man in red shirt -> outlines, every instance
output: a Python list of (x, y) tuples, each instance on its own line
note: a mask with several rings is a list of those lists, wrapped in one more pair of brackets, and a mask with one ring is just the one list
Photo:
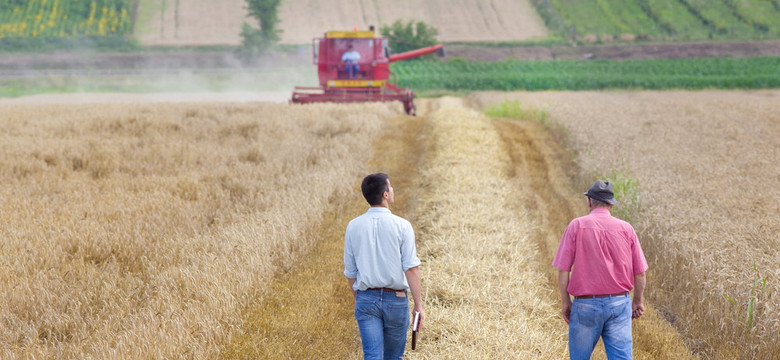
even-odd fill
[[(634, 229), (629, 223), (611, 216), (610, 211), (615, 201), (612, 183), (597, 180), (586, 193), (590, 214), (570, 221), (563, 235), (552, 265), (559, 270), (558, 280), (562, 301), (562, 316), (569, 325), (569, 351), (571, 359), (589, 359), (598, 340), (602, 338), (608, 359), (632, 359), (631, 319), (637, 319), (644, 313), (643, 296), (645, 285), (645, 272), (648, 266)], [(633, 301), (627, 294), (634, 289)], [(569, 295), (574, 296), (573, 303)]]

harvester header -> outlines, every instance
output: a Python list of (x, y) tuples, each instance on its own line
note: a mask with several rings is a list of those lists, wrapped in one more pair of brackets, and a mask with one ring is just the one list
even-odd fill
[(435, 45), (398, 54), (390, 55), (389, 40), (385, 37), (376, 37), (372, 26), (370, 30), (338, 31), (327, 31), (322, 38), (313, 38), (313, 63), (318, 67), (319, 87), (296, 87), (290, 102), (300, 104), (322, 102), (356, 102), (401, 101), (407, 114), (415, 115), (414, 92), (407, 88), (400, 88), (390, 81), (390, 63), (409, 59), (433, 53), (443, 54), (443, 45)]

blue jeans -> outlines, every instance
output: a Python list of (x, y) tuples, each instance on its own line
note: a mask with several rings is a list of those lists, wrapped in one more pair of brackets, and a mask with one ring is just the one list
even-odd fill
[(632, 330), (631, 326), (632, 302), (628, 294), (623, 296), (587, 299), (574, 299), (571, 310), (569, 329), (569, 346), (570, 358), (574, 360), (589, 359), (600, 337), (603, 341), (608, 359), (632, 359)]
[(345, 65), (345, 69), (349, 77), (352, 78), (356, 76), (359, 70), (359, 65), (356, 63), (348, 63)]
[(409, 326), (409, 305), (407, 296), (397, 297), (396, 292), (380, 290), (357, 291), (355, 310), (354, 314), (358, 324), (362, 345), (365, 360), (390, 360), (401, 359), (404, 353), (405, 348), (407, 331)]

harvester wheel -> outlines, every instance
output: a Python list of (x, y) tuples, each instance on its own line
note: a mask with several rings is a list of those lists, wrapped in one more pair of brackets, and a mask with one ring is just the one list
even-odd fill
[(414, 93), (413, 91), (409, 91), (406, 97), (407, 98), (403, 100), (404, 108), (407, 114), (412, 116), (416, 116), (416, 107), (414, 104)]

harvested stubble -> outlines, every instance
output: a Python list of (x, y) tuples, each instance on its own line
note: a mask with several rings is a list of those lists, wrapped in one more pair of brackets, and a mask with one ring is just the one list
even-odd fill
[(517, 192), (516, 185), (506, 176), (511, 161), (496, 130), (486, 117), (462, 105), (458, 99), (445, 98), (437, 102), (440, 108), (429, 115), (430, 129), (429, 149), (416, 188), (421, 189), (417, 214), (413, 221), (419, 233), (426, 306), (427, 324), (420, 340), (420, 350), (408, 353), (410, 359), (445, 359), (562, 358), (566, 352), (565, 329), (558, 315), (546, 274), (540, 270), (539, 261), (543, 260), (536, 244), (530, 236), (534, 226), (525, 215), (516, 198), (507, 195)]
[(241, 324), (240, 310), (263, 290), (263, 285), (278, 269), (293, 266), (295, 254), (310, 246), (311, 237), (301, 235), (316, 227), (331, 197), (354, 189), (344, 178), (360, 176), (371, 153), (370, 139), (378, 135), (382, 118), (398, 114), (384, 105), (363, 105), (349, 108), (333, 105), (295, 107), (267, 104), (161, 104), (153, 105), (6, 106), (0, 118), (0, 178), (2, 182), (0, 274), (0, 318), (5, 325), (0, 332), (0, 358), (68, 358), (91, 359), (126, 358), (209, 358), (219, 351), (233, 328)]
[[(780, 352), (780, 300), (776, 282), (780, 275), (777, 235), (780, 231), (780, 163), (778, 156), (780, 133), (780, 91), (737, 92), (727, 91), (676, 92), (638, 92), (570, 93), (566, 92), (479, 94), (471, 98), (478, 104), (493, 104), (508, 100), (518, 100), (527, 106), (547, 110), (550, 122), (563, 124), (568, 130), (570, 144), (577, 153), (583, 179), (581, 187), (600, 174), (623, 173), (638, 180), (641, 205), (636, 226), (650, 263), (648, 293), (650, 300), (668, 320), (684, 334), (691, 351), (712, 358), (771, 358)], [(756, 324), (752, 331), (747, 331), (747, 302), (756, 279), (753, 263), (768, 280), (767, 286), (757, 297)], [(725, 292), (743, 306), (738, 310), (723, 297)]]

